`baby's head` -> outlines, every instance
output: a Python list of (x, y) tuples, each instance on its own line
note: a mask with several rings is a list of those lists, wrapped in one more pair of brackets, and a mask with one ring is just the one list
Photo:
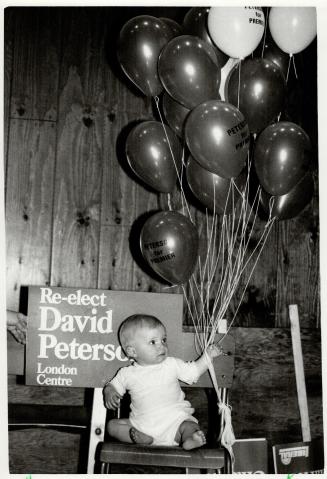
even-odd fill
[(167, 356), (168, 352), (166, 336), (166, 329), (160, 320), (154, 316), (145, 314), (135, 314), (125, 319), (121, 325), (119, 331), (119, 336), (120, 342), (127, 356), (142, 365), (158, 364), (164, 360)]

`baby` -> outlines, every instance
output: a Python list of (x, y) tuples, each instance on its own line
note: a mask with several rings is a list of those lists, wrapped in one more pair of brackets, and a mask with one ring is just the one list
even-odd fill
[(208, 367), (206, 355), (211, 359), (223, 353), (216, 345), (209, 346), (204, 354), (197, 361), (185, 362), (180, 359), (168, 356), (168, 350), (166, 330), (160, 320), (153, 316), (142, 314), (129, 316), (122, 324), (119, 333), (120, 342), (125, 352), (132, 364), (126, 367), (121, 368), (113, 379), (104, 386), (104, 401), (107, 408), (116, 409), (126, 391), (130, 392), (131, 400), (131, 407), (129, 419), (111, 419), (108, 424), (108, 431), (111, 436), (121, 441), (146, 445), (180, 445), (186, 450), (197, 448), (205, 444), (206, 438), (193, 415), (194, 410), (189, 402), (185, 399), (185, 395), (180, 386), (179, 380), (189, 384), (195, 383)]

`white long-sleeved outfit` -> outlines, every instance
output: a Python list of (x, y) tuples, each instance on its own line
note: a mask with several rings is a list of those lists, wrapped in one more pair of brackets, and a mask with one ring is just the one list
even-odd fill
[(194, 411), (189, 401), (185, 400), (185, 395), (180, 386), (179, 380), (189, 384), (196, 382), (199, 377), (199, 373), (196, 362), (185, 362), (178, 358), (168, 357), (161, 363), (153, 365), (141, 366), (136, 363), (120, 369), (111, 382), (119, 394), (124, 395), (127, 390), (131, 397), (131, 409), (129, 419), (135, 428), (153, 437), (153, 445), (177, 445), (174, 439), (181, 423), (186, 420), (198, 422), (192, 415)]

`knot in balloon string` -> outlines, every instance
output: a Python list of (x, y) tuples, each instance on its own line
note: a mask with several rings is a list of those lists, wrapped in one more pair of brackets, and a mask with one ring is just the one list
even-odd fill
[(235, 442), (235, 437), (232, 425), (231, 416), (232, 407), (223, 402), (218, 402), (219, 412), (220, 416), (221, 414), (222, 419), (221, 424), (222, 422), (222, 428), (220, 438), (221, 445), (226, 448), (230, 455), (232, 464), (232, 470), (234, 465), (235, 459), (232, 447)]

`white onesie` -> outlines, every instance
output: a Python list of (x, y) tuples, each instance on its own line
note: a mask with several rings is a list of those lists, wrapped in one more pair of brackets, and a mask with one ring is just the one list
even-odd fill
[(142, 366), (137, 363), (121, 368), (111, 382), (119, 394), (123, 395), (127, 390), (131, 397), (131, 409), (129, 418), (133, 427), (153, 437), (153, 445), (177, 445), (174, 439), (181, 423), (186, 420), (197, 421), (192, 415), (194, 410), (189, 402), (185, 400), (185, 395), (181, 388), (178, 379), (190, 385), (196, 382), (200, 376), (195, 362), (185, 362), (177, 358), (169, 357), (159, 364)]

